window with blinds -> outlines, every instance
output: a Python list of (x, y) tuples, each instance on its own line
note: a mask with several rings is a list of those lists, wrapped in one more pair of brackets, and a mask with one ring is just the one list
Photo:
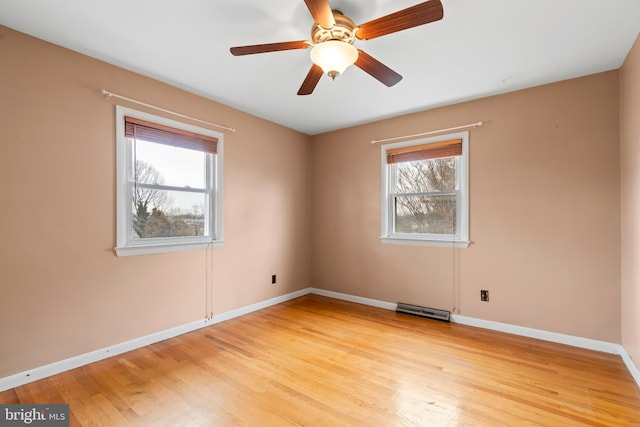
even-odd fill
[(466, 152), (468, 132), (421, 140), (386, 145), (382, 147), (383, 189), (383, 240), (393, 243), (406, 242), (423, 242), (427, 244), (443, 244), (461, 246), (468, 244), (468, 181)]
[(119, 255), (167, 251), (205, 247), (221, 241), (221, 195), (219, 191), (221, 180), (221, 135), (213, 131), (124, 108), (118, 106), (118, 161), (119, 165), (118, 200), (118, 239), (116, 251)]

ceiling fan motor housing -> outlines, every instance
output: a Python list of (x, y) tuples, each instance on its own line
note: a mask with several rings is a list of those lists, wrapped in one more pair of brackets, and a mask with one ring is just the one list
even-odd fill
[(335, 22), (334, 28), (326, 29), (317, 24), (314, 24), (311, 30), (311, 39), (314, 45), (316, 45), (327, 41), (334, 40), (345, 42), (349, 44), (353, 44), (355, 40), (355, 34), (356, 24), (351, 19), (344, 15), (339, 11), (333, 9), (333, 13)]
[(311, 46), (310, 58), (313, 63), (302, 85), (298, 91), (298, 95), (310, 95), (325, 72), (333, 79), (353, 64), (388, 87), (392, 86), (402, 80), (402, 76), (376, 59), (354, 46), (355, 39), (368, 40), (443, 19), (444, 13), (441, 0), (427, 0), (415, 5), (361, 24), (357, 26), (351, 19), (338, 10), (332, 10), (328, 0), (303, 0), (315, 22), (311, 29), (311, 40), (304, 40), (233, 47), (229, 51), (236, 56), (300, 49), (306, 49)]

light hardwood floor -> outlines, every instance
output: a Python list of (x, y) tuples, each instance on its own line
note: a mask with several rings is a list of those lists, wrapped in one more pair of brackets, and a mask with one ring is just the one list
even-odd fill
[(601, 426), (640, 425), (640, 392), (618, 356), (591, 351), (454, 324), (444, 323), (318, 296), (310, 295), (1, 393), (0, 403), (70, 403), (71, 426), (459, 426)]

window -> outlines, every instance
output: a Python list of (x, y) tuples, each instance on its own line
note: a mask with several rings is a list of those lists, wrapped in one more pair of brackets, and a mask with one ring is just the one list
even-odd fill
[(388, 243), (413, 244), (464, 247), (468, 247), (468, 131), (448, 135), (386, 145), (382, 146), (382, 241)]
[(222, 167), (223, 137), (220, 133), (126, 108), (116, 106), (117, 160), (117, 239), (116, 252), (118, 256), (143, 254), (207, 248), (222, 245)]

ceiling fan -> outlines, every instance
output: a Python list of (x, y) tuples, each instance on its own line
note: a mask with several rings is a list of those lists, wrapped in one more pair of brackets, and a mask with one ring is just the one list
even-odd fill
[(430, 0), (373, 20), (358, 26), (340, 11), (331, 9), (328, 0), (304, 0), (315, 22), (311, 30), (311, 41), (305, 40), (233, 47), (229, 50), (235, 56), (299, 49), (313, 48), (310, 55), (313, 63), (310, 70), (297, 93), (299, 95), (307, 95), (312, 93), (323, 74), (326, 73), (333, 79), (351, 65), (355, 65), (390, 88), (401, 80), (402, 76), (363, 51), (352, 46), (356, 40), (367, 40), (443, 19), (443, 8), (440, 0)]

